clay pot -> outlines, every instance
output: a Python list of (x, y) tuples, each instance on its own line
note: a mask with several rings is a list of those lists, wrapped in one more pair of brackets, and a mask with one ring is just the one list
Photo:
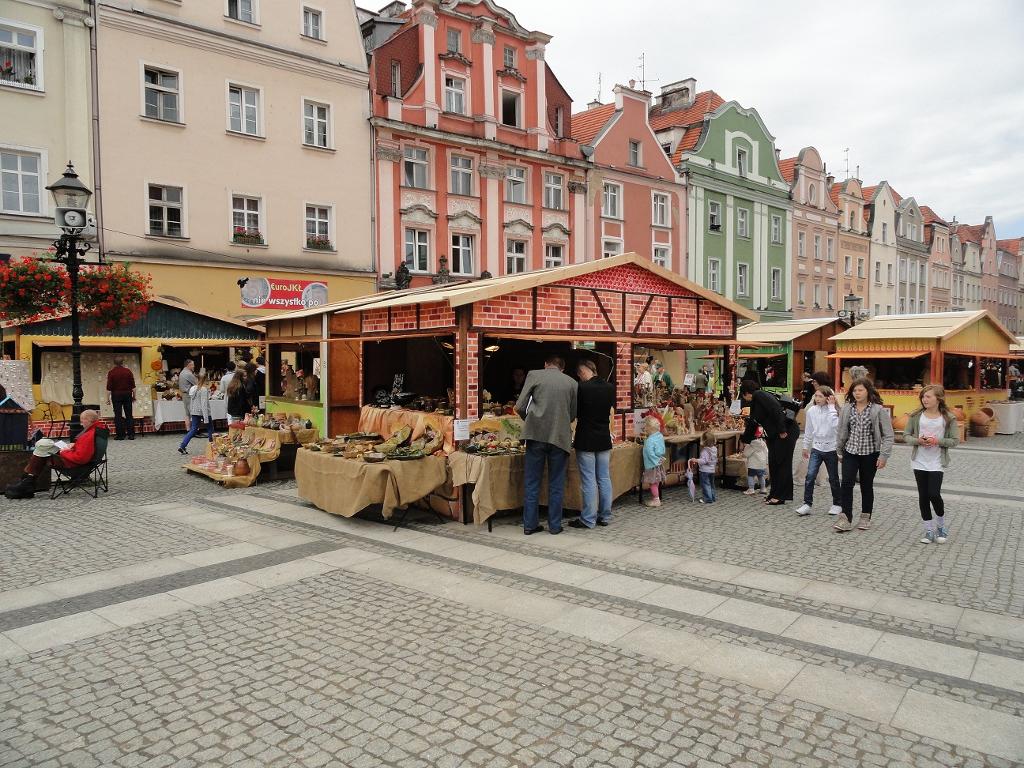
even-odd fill
[(251, 470), (249, 463), (245, 458), (239, 458), (235, 463), (233, 469), (233, 474), (236, 476), (245, 476), (249, 474)]
[(903, 431), (905, 428), (909, 420), (909, 414), (904, 413), (893, 420), (893, 425), (894, 430), (899, 431)]
[(953, 409), (955, 415), (958, 422), (962, 424), (964, 423), (966, 417), (962, 406), (956, 405)]
[(970, 420), (973, 425), (982, 426), (987, 426), (994, 416), (994, 411), (988, 407), (984, 407), (973, 413)]

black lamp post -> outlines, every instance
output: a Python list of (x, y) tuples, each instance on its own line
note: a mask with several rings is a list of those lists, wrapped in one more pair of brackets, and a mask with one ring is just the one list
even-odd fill
[(54, 243), (58, 253), (55, 260), (66, 265), (70, 283), (70, 302), (71, 344), (73, 383), (72, 389), (73, 407), (69, 431), (73, 440), (82, 430), (80, 418), (83, 407), (83, 392), (81, 369), (81, 347), (79, 331), (78, 288), (79, 269), (82, 263), (80, 259), (90, 248), (90, 244), (80, 238), (88, 222), (87, 204), (93, 193), (80, 181), (70, 161), (61, 179), (45, 188), (50, 191), (56, 204), (55, 221), (63, 233)]
[(844, 308), (839, 310), (837, 314), (840, 318), (848, 321), (851, 327), (854, 327), (858, 319), (862, 320), (867, 319), (870, 315), (868, 311), (859, 309), (863, 299), (851, 292), (843, 298)]

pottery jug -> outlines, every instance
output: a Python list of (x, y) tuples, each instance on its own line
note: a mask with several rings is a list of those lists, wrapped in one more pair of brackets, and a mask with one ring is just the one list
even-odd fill
[(233, 469), (233, 474), (236, 476), (244, 476), (249, 474), (251, 469), (246, 458), (239, 458), (235, 463)]
[(893, 421), (893, 429), (897, 431), (901, 431), (905, 430), (907, 424), (909, 419), (909, 414), (904, 413)]

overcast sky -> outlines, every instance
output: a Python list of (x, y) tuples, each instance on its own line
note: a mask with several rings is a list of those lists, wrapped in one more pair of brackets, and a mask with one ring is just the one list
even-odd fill
[(698, 90), (713, 89), (724, 98), (758, 110), (785, 157), (795, 155), (803, 146), (815, 145), (838, 180), (845, 177), (844, 149), (849, 147), (851, 175), (858, 165), (865, 185), (885, 179), (902, 195), (931, 206), (942, 217), (975, 224), (992, 214), (999, 239), (1024, 235), (1024, 2), (1007, 0), (861, 0), (853, 4), (818, 0), (627, 0), (503, 0), (522, 25), (554, 36), (546, 58), (580, 110), (597, 95), (598, 72), (603, 73), (602, 101), (611, 101), (613, 84), (639, 78), (639, 55), (647, 53), (648, 89), (656, 93), (661, 84), (695, 76)]

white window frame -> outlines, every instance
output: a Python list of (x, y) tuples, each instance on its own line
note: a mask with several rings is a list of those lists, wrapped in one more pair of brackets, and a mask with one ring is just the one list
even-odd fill
[(774, 244), (780, 244), (783, 242), (782, 235), (782, 217), (774, 213), (771, 217), (771, 242)]
[[(524, 99), (522, 91), (508, 88), (501, 87), (499, 94), (499, 102), (498, 107), (499, 111), (498, 120), (499, 126), (517, 128), (523, 128), (525, 116), (524, 115)], [(516, 96), (516, 123), (506, 123), (504, 120), (504, 102), (506, 93)]]
[(628, 146), (628, 164), (632, 167), (641, 168), (643, 167), (642, 144), (639, 140), (631, 139), (630, 138)]
[(772, 301), (782, 301), (782, 269), (775, 267), (771, 269), (770, 276), (770, 293)]
[(750, 295), (749, 271), (749, 265), (745, 263), (737, 263), (736, 295), (742, 297), (746, 297)]
[(881, 285), (881, 263), (876, 261), (874, 267), (874, 283), (880, 285)]
[(797, 297), (799, 305), (806, 305), (806, 283), (800, 280), (797, 284)]
[(798, 232), (797, 247), (797, 254), (798, 258), (806, 258), (806, 233), (801, 231), (802, 232)]
[[(545, 243), (544, 264), (544, 268), (550, 268), (565, 266), (565, 244), (561, 243)], [(553, 249), (558, 249), (557, 262), (552, 253)]]
[(401, 62), (398, 60), (392, 60), (390, 66), (390, 95), (394, 98), (400, 98), (402, 94), (401, 89)]
[(652, 194), (652, 225), (660, 227), (671, 227), (671, 213), (670, 198), (668, 194), (663, 192), (654, 191)]
[(866, 277), (865, 266), (865, 260), (863, 257), (859, 257), (857, 261), (857, 275), (858, 279), (863, 279)]
[[(473, 178), (474, 174), (474, 160), (472, 156), (453, 153), (449, 157), (449, 193), (458, 196), (472, 196), (474, 192)], [(462, 191), (464, 185), (468, 186), (467, 191)], [(464, 164), (468, 161), (468, 167)]]
[(821, 285), (817, 283), (812, 285), (812, 291), (813, 305), (815, 309), (821, 309)]
[(836, 258), (835, 253), (835, 242), (833, 237), (826, 237), (826, 262), (830, 263), (834, 263)]
[[(476, 246), (476, 237), (474, 233), (458, 232), (450, 232), (451, 252), (450, 270), (452, 274), (463, 276), (475, 274)], [(458, 249), (461, 258), (462, 251), (468, 249), (470, 263), (467, 270), (460, 257), (460, 263), (458, 269), (456, 266), (455, 254)], [(456, 244), (455, 238), (460, 238), (460, 243)], [(468, 242), (468, 246), (464, 244)]]
[(811, 205), (816, 205), (817, 201), (816, 199), (817, 195), (817, 184), (810, 184), (808, 190), (808, 200)]
[[(322, 8), (306, 4), (303, 4), (300, 16), (300, 33), (302, 37), (320, 42), (326, 42), (325, 13)], [(309, 12), (318, 15), (319, 27), (319, 35), (309, 35), (306, 31), (306, 13)]]
[(602, 217), (623, 220), (623, 207), (622, 203), (623, 187), (621, 184), (614, 182), (604, 182), (602, 189)]
[(708, 261), (708, 288), (713, 291), (721, 293), (721, 260), (711, 257)]
[[(233, 0), (225, 0), (224, 7), (224, 16), (227, 20), (238, 23), (256, 26), (260, 26), (260, 11), (259, 0), (249, 0), (251, 7), (252, 19), (250, 20), (235, 17), (230, 15), (230, 5)], [(239, 7), (244, 0), (237, 0)]]
[(744, 238), (750, 238), (750, 210), (743, 208), (736, 208), (736, 214), (737, 236)]
[[(143, 182), (143, 194), (144, 232), (146, 237), (166, 239), (188, 239), (187, 217), (187, 191), (184, 184), (163, 181), (147, 180)], [(176, 207), (181, 211), (180, 220), (181, 235), (164, 234), (154, 234), (150, 227), (150, 208), (153, 201), (149, 196), (150, 187), (179, 189), (181, 194), (179, 203), (167, 205), (165, 200), (157, 201), (163, 208)], [(166, 232), (167, 218), (165, 213), (163, 218), (164, 228)]]
[[(255, 200), (259, 203), (256, 211), (257, 221), (256, 231), (261, 235), (263, 241), (262, 246), (266, 247), (269, 240), (265, 225), (267, 218), (265, 201), (262, 195), (257, 195), (244, 192), (230, 191), (228, 196), (230, 209), (230, 233), (229, 242), (247, 247), (253, 247), (252, 245), (234, 243), (233, 237), (236, 226), (234, 216), (236, 210), (234, 201), (236, 197), (246, 200)], [(244, 210), (246, 218), (246, 227), (248, 231), (248, 216), (250, 212), (246, 206)], [(258, 243), (255, 247), (261, 247)]]
[[(526, 239), (513, 237), (506, 237), (505, 262), (505, 274), (521, 274), (528, 271), (528, 252), (529, 254), (528, 242)], [(512, 269), (513, 266), (522, 267), (518, 269)]]
[[(504, 45), (503, 50), (503, 65), (505, 69), (517, 69), (518, 57), (518, 50), (513, 46)], [(511, 58), (509, 55), (511, 52)]]
[(306, 201), (303, 207), (303, 237), (302, 239), (303, 247), (306, 248), (306, 242), (309, 236), (307, 227), (310, 220), (309, 213), (310, 208), (315, 209), (314, 220), (319, 230), (319, 223), (323, 220), (318, 216), (321, 210), (326, 211), (327, 234), (326, 236), (331, 244), (331, 249), (315, 249), (315, 250), (328, 252), (335, 251), (337, 247), (337, 243), (335, 238), (334, 215), (334, 206), (329, 204)]
[[(185, 121), (184, 108), (184, 79), (183, 72), (179, 69), (146, 61), (140, 61), (140, 116), (148, 120), (153, 120), (172, 125), (184, 125)], [(154, 117), (147, 114), (146, 91), (150, 87), (146, 80), (146, 69), (151, 69), (164, 74), (170, 74), (177, 77), (177, 88), (174, 92), (162, 86), (155, 86), (160, 93), (172, 92), (176, 94), (176, 102), (177, 120), (171, 120), (161, 117)]]
[[(0, 144), (0, 151), (21, 155), (35, 155), (38, 159), (37, 195), (39, 200), (39, 211), (28, 211), (9, 209), (3, 207), (2, 193), (0, 193), (0, 213), (5, 215), (35, 217), (45, 217), (50, 215), (49, 208), (50, 197), (45, 188), (48, 183), (48, 154), (47, 149), (9, 144)], [(19, 162), (19, 169), (17, 173), (19, 177), (19, 204), (22, 197), (20, 179), (22, 175)]]
[(853, 272), (853, 260), (852, 256), (848, 255), (844, 257), (844, 275), (848, 276), (852, 276)]
[[(0, 17), (0, 26), (8, 28), (16, 35), (19, 30), (26, 33), (34, 34), (35, 43), (32, 52), (34, 56), (34, 65), (33, 84), (27, 84), (19, 82), (0, 81), (0, 86), (41, 92), (45, 90), (44, 77), (44, 64), (45, 42), (44, 31), (42, 27), (25, 23), (19, 20)], [(17, 43), (15, 36), (12, 48), (16, 50), (26, 50), (27, 47)]]
[[(333, 122), (333, 107), (331, 103), (317, 99), (303, 98), (301, 104), (302, 128), (302, 142), (304, 146), (319, 149), (334, 149)], [(306, 107), (311, 105), (314, 109), (314, 115), (312, 119), (314, 130), (314, 139), (316, 139), (316, 127), (321, 121), (315, 110), (321, 108), (327, 112), (324, 119), (325, 127), (325, 144), (309, 143), (306, 135), (307, 123), (309, 119), (306, 115)]]
[(564, 175), (559, 173), (544, 171), (544, 207), (553, 210), (565, 210), (564, 179)]
[[(229, 80), (226, 83), (226, 122), (227, 132), (233, 135), (254, 138), (266, 138), (263, 131), (264, 123), (263, 108), (264, 100), (262, 87), (237, 81)], [(239, 130), (232, 127), (231, 122), (231, 89), (238, 89), (242, 92), (251, 91), (256, 93), (256, 130), (254, 134), (244, 130)], [(245, 115), (246, 107), (244, 97), (244, 93), (240, 93), (240, 128), (244, 128), (246, 122)]]
[(465, 78), (450, 74), (444, 73), (444, 109), (445, 113), (466, 116), (466, 103), (467, 81)]
[(887, 267), (886, 273), (887, 275), (887, 285), (894, 285), (894, 267), (891, 263), (886, 265)]
[(619, 238), (606, 238), (602, 238), (602, 258), (608, 258), (623, 254), (623, 241)]
[(736, 147), (735, 154), (735, 164), (737, 171), (741, 176), (745, 176), (750, 172), (749, 163), (749, 151), (743, 147)]
[(881, 240), (884, 244), (888, 242), (888, 223), (883, 221), (881, 232)]
[(652, 263), (666, 269), (670, 269), (671, 257), (671, 251), (668, 244), (656, 244), (652, 246)]
[[(529, 204), (529, 176), (528, 169), (523, 166), (508, 166), (506, 170), (505, 185), (505, 202), (520, 205), (525, 205)], [(517, 199), (516, 190), (521, 191), (521, 199)]]
[(821, 261), (823, 257), (821, 248), (822, 242), (822, 238), (820, 234), (814, 234), (814, 261)]
[(715, 200), (708, 200), (708, 212), (707, 226), (709, 231), (716, 232), (720, 232), (722, 224), (722, 206), (720, 202)]
[[(428, 229), (406, 226), (403, 232), (403, 258), (404, 262), (411, 273), (430, 273), (430, 245), (433, 233)], [(410, 260), (409, 250), (410, 244), (410, 234), (413, 235), (411, 244), (414, 250), (412, 264)], [(424, 258), (422, 268), (418, 259), (421, 254)], [(418, 253), (421, 247), (425, 250), (423, 254)]]
[[(403, 146), (403, 154), (401, 186), (413, 189), (430, 189), (431, 179), (430, 169), (431, 161), (431, 154), (429, 149), (419, 145), (410, 144)], [(416, 179), (415, 168), (423, 168), (424, 185), (409, 184), (409, 165), (414, 166), (413, 179), (414, 183)], [(425, 158), (421, 160), (417, 157), (410, 157), (408, 153), (418, 153), (425, 152)]]

